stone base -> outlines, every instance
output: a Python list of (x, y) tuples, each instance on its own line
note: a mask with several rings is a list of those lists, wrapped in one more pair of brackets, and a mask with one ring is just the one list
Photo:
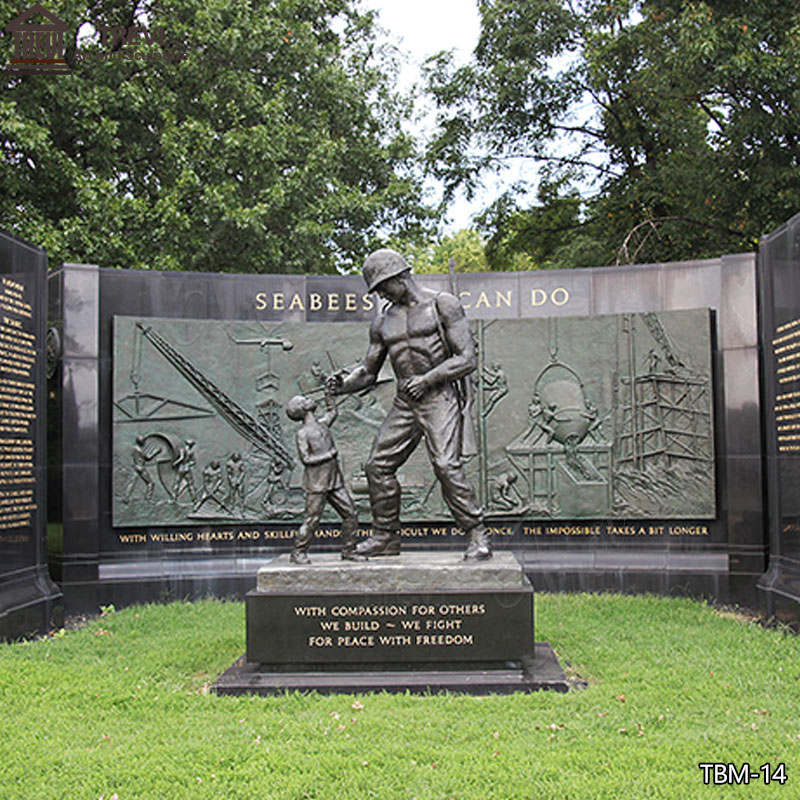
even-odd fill
[(534, 658), (524, 664), (508, 665), (504, 668), (482, 670), (458, 668), (447, 669), (443, 664), (438, 669), (318, 671), (271, 671), (261, 665), (247, 663), (245, 656), (241, 657), (214, 682), (212, 692), (222, 695), (240, 695), (244, 694), (277, 695), (292, 691), (313, 692), (323, 694), (379, 692), (423, 694), (448, 692), (475, 695), (504, 694), (548, 690), (564, 693), (569, 690), (568, 682), (549, 643), (536, 642)]
[(272, 694), (295, 690), (325, 693), (379, 691), (426, 693), (448, 691), (476, 694), (527, 692), (542, 689), (568, 690), (566, 679), (550, 646), (533, 642), (533, 589), (513, 553), (503, 552), (484, 562), (465, 562), (459, 552), (414, 552), (363, 562), (342, 561), (338, 554), (314, 554), (310, 565), (293, 565), (286, 555), (258, 570), (257, 589), (247, 594), (247, 653), (215, 682), (213, 690), (221, 694), (257, 693)]
[(416, 668), (437, 669), (439, 664), (462, 665), (466, 669), (492, 667), (533, 658), (533, 589), (512, 553), (500, 553), (487, 562), (465, 563), (460, 554), (425, 552), (358, 562), (342, 561), (337, 554), (316, 554), (311, 565), (293, 565), (285, 555), (258, 570), (258, 589), (247, 594), (247, 662), (276, 668), (302, 671), (308, 667), (348, 668)]
[(800, 631), (800, 563), (777, 557), (771, 560), (768, 571), (760, 578), (758, 585), (761, 609), (769, 620), (786, 625), (796, 631)]
[(52, 626), (59, 626), (63, 624), (63, 610), (60, 603), (61, 593), (49, 577), (46, 567), (37, 566), (10, 576), (0, 576), (0, 641), (9, 640), (47, 633)]

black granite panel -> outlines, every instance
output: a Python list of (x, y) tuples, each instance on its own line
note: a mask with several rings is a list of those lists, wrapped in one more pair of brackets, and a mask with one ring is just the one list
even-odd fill
[[(50, 510), (50, 518), (62, 521), (63, 541), (62, 552), (52, 554), (60, 574), (68, 609), (75, 610), (75, 586), (93, 585), (97, 578), (97, 564), (101, 550), (99, 526), (100, 508), (99, 476), (102, 438), (100, 427), (101, 401), (100, 395), (102, 351), (106, 344), (101, 336), (100, 317), (102, 278), (113, 277), (125, 281), (126, 271), (106, 270), (84, 265), (65, 265), (58, 276), (50, 280), (53, 294), (62, 296), (62, 324), (65, 346), (60, 369), (60, 428), (62, 503), (61, 513)], [(134, 303), (137, 295), (134, 289), (136, 282), (128, 280), (125, 292), (120, 293), (119, 303)], [(98, 606), (94, 605), (80, 610), (93, 612)], [(144, 285), (147, 279), (139, 276), (138, 285)]]
[[(300, 321), (307, 319), (311, 321), (357, 321), (373, 315), (380, 306), (381, 300), (375, 293), (368, 293), (363, 279), (359, 276), (307, 276), (306, 281), (306, 298), (304, 315), (296, 318)], [(281, 305), (288, 308), (288, 302), (284, 295), (281, 299)]]
[(730, 455), (754, 455), (762, 453), (760, 410), (760, 390), (758, 352), (754, 347), (724, 351), (723, 399), (725, 404), (724, 433), (726, 452)]
[(759, 587), (765, 594), (765, 604), (768, 610), (774, 610), (778, 602), (783, 606), (794, 603), (800, 608), (800, 584), (795, 580), (797, 564), (800, 560), (800, 482), (800, 373), (798, 357), (800, 350), (800, 214), (762, 240), (759, 256), (759, 272), (761, 293), (761, 330), (764, 360), (764, 426), (766, 441), (770, 535), (770, 556), (769, 569), (759, 582)]
[[(112, 463), (112, 319), (116, 315), (189, 319), (241, 320), (243, 334), (280, 336), (282, 320), (369, 322), (379, 303), (375, 295), (366, 296), (361, 276), (225, 275), (67, 268), (63, 323), (72, 330), (71, 356), (65, 361), (63, 429), (65, 472), (65, 561), (74, 564), (73, 576), (86, 568), (81, 554), (92, 554), (102, 566), (127, 559), (140, 564), (170, 558), (188, 560), (206, 550), (228, 557), (270, 555), (290, 547), (293, 530), (287, 522), (267, 517), (250, 527), (259, 540), (209, 543), (202, 539), (189, 545), (168, 539), (176, 530), (168, 526), (126, 530), (111, 525)], [(753, 287), (751, 255), (721, 261), (517, 274), (456, 274), (457, 290), (464, 293), (467, 315), (481, 320), (507, 316), (557, 316), (698, 307), (716, 308), (716, 328), (727, 347), (714, 353), (718, 462), (727, 482), (720, 486), (716, 519), (697, 522), (708, 526), (707, 536), (656, 534), (651, 547), (607, 569), (602, 562), (615, 560), (622, 550), (609, 540), (627, 541), (627, 535), (605, 532), (591, 541), (592, 563), (552, 579), (576, 589), (624, 588), (626, 573), (637, 572), (652, 590), (672, 591), (674, 574), (687, 576), (689, 583), (703, 573), (708, 546), (734, 546), (728, 537), (734, 534), (741, 558), (749, 558), (747, 547), (759, 547), (757, 497), (737, 484), (739, 473), (718, 460), (729, 454), (753, 456), (758, 452), (758, 390), (754, 381), (755, 353), (748, 333), (753, 297), (725, 297), (725, 292), (747, 294)], [(408, 547), (463, 548), (463, 537), (436, 534), (451, 526), (443, 519), (409, 523)], [(490, 525), (509, 534), (493, 536), (496, 545), (527, 550), (541, 548), (541, 537), (523, 533), (524, 524), (507, 526), (500, 515)], [(450, 291), (450, 275), (421, 275), (418, 282), (433, 289)], [(230, 584), (223, 573), (210, 570), (205, 586), (215, 594)], [(192, 533), (203, 535), (228, 531), (233, 526), (199, 521)], [(580, 536), (562, 535), (551, 540), (565, 552), (574, 552)], [(138, 533), (145, 542), (134, 546), (121, 541), (120, 534)], [(532, 528), (547, 521), (533, 515), (525, 524)], [(320, 548), (337, 546), (335, 538), (319, 540)], [(648, 335), (637, 317), (643, 347)], [(199, 577), (190, 581), (193, 592), (203, 582)], [(563, 341), (558, 355), (569, 352), (569, 344)], [(189, 584), (183, 579), (174, 586), (183, 591)], [(172, 577), (163, 576), (162, 586), (171, 586)], [(246, 526), (238, 526), (234, 534), (247, 533)], [(747, 507), (730, 506), (732, 497)], [(621, 424), (609, 418), (604, 427)], [(113, 592), (125, 593), (119, 581)], [(147, 583), (146, 595), (158, 581)], [(98, 598), (106, 591), (97, 586)]]
[[(721, 602), (741, 602), (741, 597), (751, 595), (740, 586), (736, 595), (731, 594), (729, 588), (731, 581), (727, 573), (651, 572), (593, 572), (537, 571), (526, 571), (534, 586), (535, 591), (596, 593), (600, 592), (645, 593), (674, 596), (706, 597)], [(744, 585), (751, 590), (753, 585), (752, 577), (748, 576)]]
[(47, 280), (48, 304), (48, 337), (51, 350), (48, 356), (47, 377), (47, 467), (48, 472), (47, 493), (47, 522), (56, 524), (61, 522), (62, 494), (61, 468), (63, 456), (61, 414), (62, 404), (62, 362), (63, 348), (62, 287), (63, 269), (49, 273)]
[(330, 665), (364, 663), (420, 664), (518, 661), (533, 654), (533, 591), (528, 589), (498, 591), (356, 594), (305, 594), (281, 595), (252, 591), (247, 595), (247, 662), (269, 665)]
[(99, 298), (99, 272), (97, 267), (89, 265), (65, 265), (62, 292), (63, 334), (63, 357), (75, 357), (96, 358), (99, 353), (99, 346), (97, 322)]
[(62, 468), (64, 487), (64, 506), (63, 510), (65, 523), (77, 521), (83, 523), (92, 522), (96, 524), (99, 516), (99, 498), (98, 494), (99, 480), (99, 465), (95, 463), (83, 463), (75, 464), (65, 463)]
[(776, 233), (764, 240), (760, 254), (760, 263), (768, 272), (767, 277), (772, 286), (772, 309), (774, 316), (774, 324), (778, 326), (794, 319), (797, 313), (797, 299), (800, 295), (800, 276), (796, 267), (796, 261), (798, 257), (798, 237), (800, 230), (800, 219), (795, 217)]
[(60, 594), (50, 579), (47, 569), (46, 544), (46, 405), (45, 382), (46, 281), (47, 257), (45, 251), (0, 230), (0, 638), (23, 635), (48, 629)]
[(454, 278), (448, 275), (439, 273), (424, 273), (415, 275), (416, 282), (421, 286), (432, 291), (452, 293), (458, 289), (454, 284)]
[(766, 548), (755, 548), (748, 546), (741, 549), (733, 545), (730, 547), (729, 562), (729, 575), (738, 577), (749, 578), (754, 589), (768, 563)]
[(780, 556), (789, 559), (800, 561), (800, 489), (800, 460), (795, 456), (786, 455), (777, 457), (777, 489), (780, 499), (780, 511), (778, 532), (780, 539)]
[[(156, 314), (194, 319), (216, 319), (225, 317), (225, 306), (229, 303), (227, 290), (230, 278), (226, 278), (221, 281), (213, 274), (199, 274), (194, 281), (187, 281), (184, 276), (178, 273), (164, 273), (159, 276), (157, 286), (158, 294), (153, 296), (151, 300)], [(111, 299), (107, 292), (117, 292), (118, 288), (113, 275), (103, 276), (103, 300), (104, 312)], [(105, 313), (101, 323), (107, 322)], [(119, 299), (114, 304), (119, 309)]]
[(727, 484), (730, 488), (723, 511), (727, 517), (728, 525), (728, 537), (731, 544), (749, 544), (766, 549), (766, 528), (764, 524), (763, 503), (763, 462), (760, 455), (746, 455), (744, 456), (729, 456), (725, 461)]
[(297, 275), (192, 274), (189, 279), (186, 273), (153, 273), (141, 271), (119, 271), (103, 270), (100, 289), (101, 315), (101, 332), (105, 334), (105, 327), (114, 315), (154, 316), (190, 319), (237, 319), (245, 321), (273, 323), (282, 320), (302, 321), (315, 310), (318, 303), (324, 305), (320, 298), (309, 298), (306, 291), (306, 277)]
[[(229, 287), (235, 300), (235, 308), (229, 318), (257, 321), (303, 320), (313, 313), (311, 309), (318, 304), (309, 294), (307, 287), (307, 279), (302, 276), (265, 275), (256, 277), (250, 276), (234, 276), (238, 279)], [(361, 292), (363, 286), (359, 285), (357, 291)], [(346, 306), (351, 301), (345, 300)]]
[[(519, 281), (517, 274), (499, 273), (470, 273), (457, 276), (455, 290), (469, 319), (494, 319), (517, 318), (520, 314), (521, 303)], [(448, 291), (453, 291), (453, 287), (448, 287)]]
[(96, 464), (99, 456), (98, 442), (99, 380), (99, 365), (97, 359), (63, 357), (62, 363), (63, 397), (62, 403), (63, 425), (63, 457), (65, 463)]
[(63, 278), (64, 270), (61, 266), (60, 268), (49, 271), (47, 279), (48, 324), (61, 326), (63, 313)]
[[(99, 565), (97, 556), (98, 548), (98, 539), (96, 527), (89, 525), (84, 526), (76, 526), (71, 530), (65, 526), (65, 537), (69, 536), (72, 540), (73, 547), (82, 546), (86, 547), (87, 553), (76, 552), (68, 553), (62, 563), (62, 586), (65, 593), (65, 597), (69, 598), (69, 607), (81, 612), (92, 611), (97, 611), (97, 604), (84, 605), (79, 608), (74, 604), (70, 596), (77, 586), (85, 588), (89, 594), (98, 589)], [(114, 602), (113, 599), (104, 602)]]

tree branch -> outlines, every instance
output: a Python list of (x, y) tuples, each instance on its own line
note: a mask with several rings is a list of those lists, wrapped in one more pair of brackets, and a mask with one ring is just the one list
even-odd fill
[[(678, 221), (717, 230), (738, 238), (742, 238), (742, 232), (734, 230), (722, 225), (711, 223), (684, 216), (658, 216), (647, 219), (633, 227), (628, 233), (618, 251), (616, 261), (616, 266), (636, 263), (633, 259), (637, 256), (646, 242), (654, 232), (660, 238), (656, 225), (661, 227), (664, 223)], [(647, 232), (631, 256), (628, 246), (631, 240), (639, 230), (649, 226), (651, 230)]]

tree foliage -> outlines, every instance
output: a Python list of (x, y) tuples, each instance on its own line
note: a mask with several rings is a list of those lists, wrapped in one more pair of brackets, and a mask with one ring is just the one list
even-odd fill
[[(377, 43), (372, 13), (359, 11), (354, 0), (297, 0), (229, 2), (225, 0), (102, 0), (87, 7), (72, 0), (48, 0), (46, 8), (69, 25), (67, 55), (73, 73), (63, 76), (3, 74), (0, 101), (0, 225), (48, 249), (52, 263), (70, 260), (120, 267), (266, 272), (332, 272), (357, 265), (368, 251), (389, 237), (418, 237), (436, 217), (423, 202), (415, 143), (401, 128), (412, 109), (394, 90), (391, 60)], [(170, 52), (182, 49), (186, 57), (179, 61), (98, 60), (111, 49), (96, 33), (78, 40), (79, 27), (88, 23), (98, 32), (101, 26), (165, 27)], [(16, 1), (0, 0), (0, 24), (4, 26), (20, 13)], [(119, 41), (114, 49), (158, 53), (160, 44), (124, 46)], [(3, 36), (2, 66), (12, 53), (11, 36)]]
[(469, 227), (444, 236), (434, 243), (428, 242), (405, 248), (404, 254), (416, 273), (449, 273), (451, 258), (456, 272), (463, 272), (487, 271), (489, 267), (485, 250), (485, 243), (479, 231)]
[[(756, 247), (759, 238), (800, 210), (800, 6), (780, 0), (531, 0), (481, 0), (482, 32), (471, 64), (455, 70), (448, 54), (441, 54), (429, 64), (429, 86), (440, 108), (439, 129), (427, 155), (431, 167), (451, 194), (457, 186), (472, 191), (486, 170), (499, 168), (512, 157), (536, 160), (546, 185), (560, 187), (556, 193), (546, 190), (532, 209), (506, 199), (483, 218), (490, 227), (489, 253), (522, 249), (534, 258), (544, 236), (553, 238), (550, 264), (583, 265), (629, 260), (664, 260), (700, 257)], [(574, 186), (592, 185), (592, 197), (575, 213)]]

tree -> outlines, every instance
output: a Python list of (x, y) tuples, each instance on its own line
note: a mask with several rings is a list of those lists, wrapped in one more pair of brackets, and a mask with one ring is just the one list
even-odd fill
[(564, 186), (564, 180), (553, 183), (543, 180), (537, 190), (537, 204), (529, 208), (522, 208), (517, 200), (507, 193), (499, 198), (476, 219), (477, 226), (487, 234), (486, 257), (492, 269), (517, 271), (592, 266), (602, 262), (603, 251), (593, 233), (593, 225), (581, 221), (582, 201), (576, 189)]
[(455, 271), (466, 272), (486, 271), (489, 267), (486, 256), (484, 240), (478, 231), (470, 228), (460, 230), (454, 233), (441, 237), (438, 241), (405, 248), (404, 252), (415, 273), (448, 273), (450, 268), (450, 260), (453, 259)]
[[(429, 165), (451, 192), (460, 186), (470, 192), (486, 170), (499, 168), (510, 158), (530, 158), (541, 165), (544, 182), (594, 187), (594, 194), (573, 217), (573, 233), (581, 238), (584, 258), (590, 253), (604, 264), (627, 258), (662, 260), (700, 257), (756, 247), (760, 237), (800, 210), (800, 81), (800, 7), (780, 0), (525, 0), (486, 0), (480, 3), (482, 31), (471, 65), (454, 70), (448, 54), (441, 54), (429, 64), (429, 87), (440, 108), (440, 127), (428, 153)], [(527, 239), (513, 236), (523, 217), (527, 220), (528, 238), (561, 232), (563, 201), (571, 196), (568, 191), (543, 197), (534, 209), (499, 216), (490, 241), (499, 239), (524, 248)]]
[[(47, 248), (52, 264), (71, 259), (119, 267), (265, 272), (335, 272), (359, 265), (365, 254), (390, 236), (418, 239), (437, 217), (423, 202), (415, 142), (401, 130), (411, 105), (394, 91), (391, 55), (377, 44), (372, 12), (360, 13), (354, 0), (298, 0), (231, 2), (224, 0), (104, 0), (88, 7), (69, 0), (51, 0), (46, 8), (69, 25), (66, 57), (73, 71), (66, 76), (17, 75), (4, 70), (0, 117), (0, 225)], [(102, 28), (138, 26), (155, 39), (158, 28), (165, 29), (167, 43), (133, 44), (102, 35)], [(19, 14), (16, 2), (0, 0), (2, 26)], [(138, 52), (155, 60), (111, 60)], [(87, 22), (95, 32), (78, 41), (79, 27)], [(4, 57), (12, 54), (10, 37), (4, 37)], [(163, 53), (182, 55), (180, 60), (166, 60)]]

